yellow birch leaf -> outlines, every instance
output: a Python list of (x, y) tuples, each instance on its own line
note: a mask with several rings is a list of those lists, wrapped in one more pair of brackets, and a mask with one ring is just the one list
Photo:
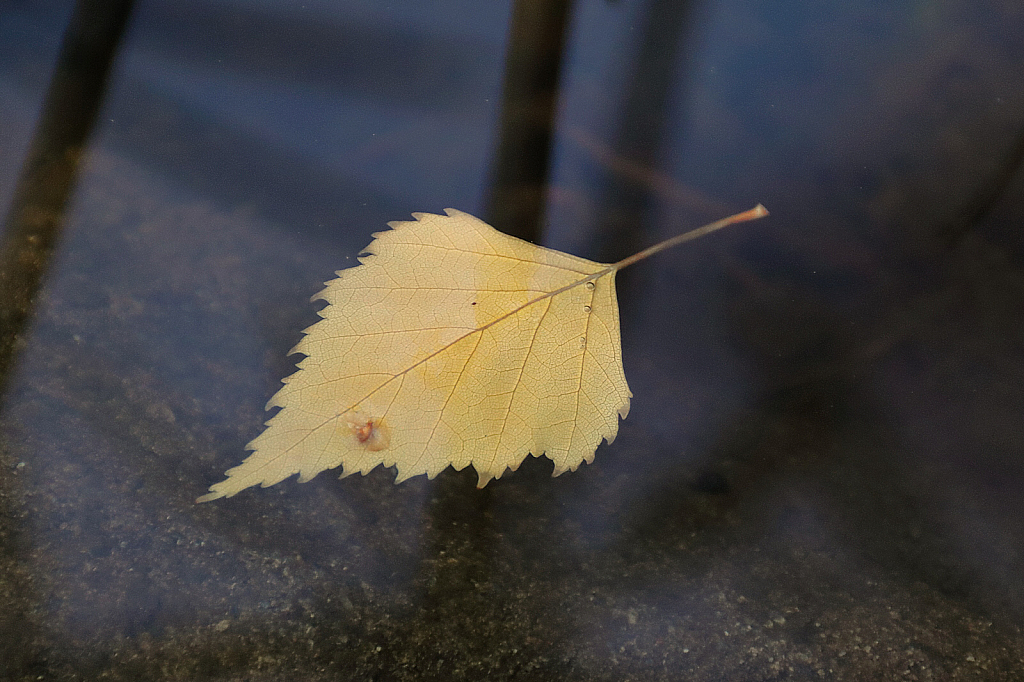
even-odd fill
[(423, 473), (432, 478), (451, 464), (457, 470), (473, 464), (481, 486), (515, 468), (530, 454), (551, 458), (555, 476), (591, 460), (601, 440), (614, 441), (619, 419), (627, 416), (631, 395), (623, 371), (614, 276), (619, 269), (664, 249), (731, 224), (768, 215), (760, 206), (671, 239), (614, 264), (600, 264), (510, 237), (466, 213), (446, 208), (446, 215), (413, 214), (415, 220), (389, 223), (391, 230), (376, 233), (355, 267), (343, 270), (315, 297), (328, 303), (292, 352), (306, 355), (266, 407), (280, 409), (246, 448), (254, 452), (197, 502), (234, 495), (253, 485), (271, 486), (298, 472), (300, 483), (340, 464), (343, 477), (357, 472), (365, 474), (379, 465), (398, 467), (396, 483)]

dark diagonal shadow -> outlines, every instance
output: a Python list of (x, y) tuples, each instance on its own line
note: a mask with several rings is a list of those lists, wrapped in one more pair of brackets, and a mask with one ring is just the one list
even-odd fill
[[(0, 403), (12, 372), (25, 329), (32, 319), (36, 297), (44, 281), (54, 252), (60, 241), (67, 204), (78, 182), (80, 163), (106, 89), (107, 79), (131, 11), (132, 0), (79, 0), (67, 28), (39, 121), (4, 223), (0, 253)], [(12, 479), (6, 475), (0, 484), (0, 499), (5, 501), (0, 514), (0, 573), (5, 593), (19, 595), (15, 604), (7, 604), (0, 616), (0, 630), (5, 634), (0, 644), (0, 679), (16, 679), (28, 675), (39, 666), (38, 626), (31, 614), (34, 599), (28, 576), (21, 560), (21, 532), (18, 509), (8, 507), (21, 496), (10, 490)]]

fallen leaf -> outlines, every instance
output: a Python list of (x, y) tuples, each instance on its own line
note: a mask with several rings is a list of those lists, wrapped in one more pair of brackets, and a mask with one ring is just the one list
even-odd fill
[(612, 443), (632, 397), (623, 372), (614, 276), (620, 269), (664, 249), (734, 223), (768, 215), (761, 205), (668, 240), (614, 264), (601, 264), (542, 247), (508, 236), (466, 213), (447, 208), (446, 215), (413, 214), (415, 220), (389, 223), (392, 230), (376, 233), (355, 267), (341, 271), (316, 298), (329, 304), (318, 313), (324, 319), (304, 331), (305, 336), (291, 352), (306, 355), (265, 407), (281, 409), (247, 447), (253, 453), (197, 501), (203, 502), (235, 494), (253, 485), (270, 486), (298, 472), (300, 483), (340, 464), (344, 476), (382, 466), (397, 466), (396, 483), (423, 473), (432, 478), (451, 464), (457, 470), (473, 464), (481, 487), (510, 469), (515, 470), (528, 454), (551, 458), (555, 476), (591, 460), (602, 439)]

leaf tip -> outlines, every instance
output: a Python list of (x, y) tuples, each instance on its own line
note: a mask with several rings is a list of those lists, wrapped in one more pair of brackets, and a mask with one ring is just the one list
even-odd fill
[(199, 504), (215, 500), (225, 496), (223, 493), (219, 492), (213, 491), (196, 498), (195, 503)]

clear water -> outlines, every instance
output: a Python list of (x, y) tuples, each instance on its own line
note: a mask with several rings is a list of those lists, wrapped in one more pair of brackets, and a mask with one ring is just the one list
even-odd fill
[[(200, 506), (192, 501), (240, 459), (266, 417), (262, 406), (297, 360), (284, 355), (317, 317), (308, 299), (391, 221), (452, 206), (487, 218), (494, 206), (507, 53), (530, 36), (510, 34), (511, 6), (503, 2), (135, 2), (83, 153), (52, 223), (61, 227), (22, 326), (0, 329), (12, 350), (0, 405), (0, 672), (3, 679), (346, 679), (423, 680), (1015, 679), (1022, 674), (1024, 433), (1024, 177), (1018, 167), (1024, 124), (1024, 15), (1017, 2), (813, 3), (587, 1), (573, 5), (565, 37), (545, 185), (535, 240), (597, 261), (618, 259), (669, 236), (762, 201), (773, 215), (660, 255), (620, 274), (619, 289), (626, 374), (636, 397), (616, 443), (599, 447), (594, 463), (553, 480), (549, 460), (535, 459), (479, 492), (470, 470), (393, 485), (393, 472), (285, 483)], [(38, 148), (72, 5), (28, 0), (0, 6), (0, 201), (18, 207), (33, 139)], [(17, 216), (10, 207), (0, 247), (8, 264)]]

